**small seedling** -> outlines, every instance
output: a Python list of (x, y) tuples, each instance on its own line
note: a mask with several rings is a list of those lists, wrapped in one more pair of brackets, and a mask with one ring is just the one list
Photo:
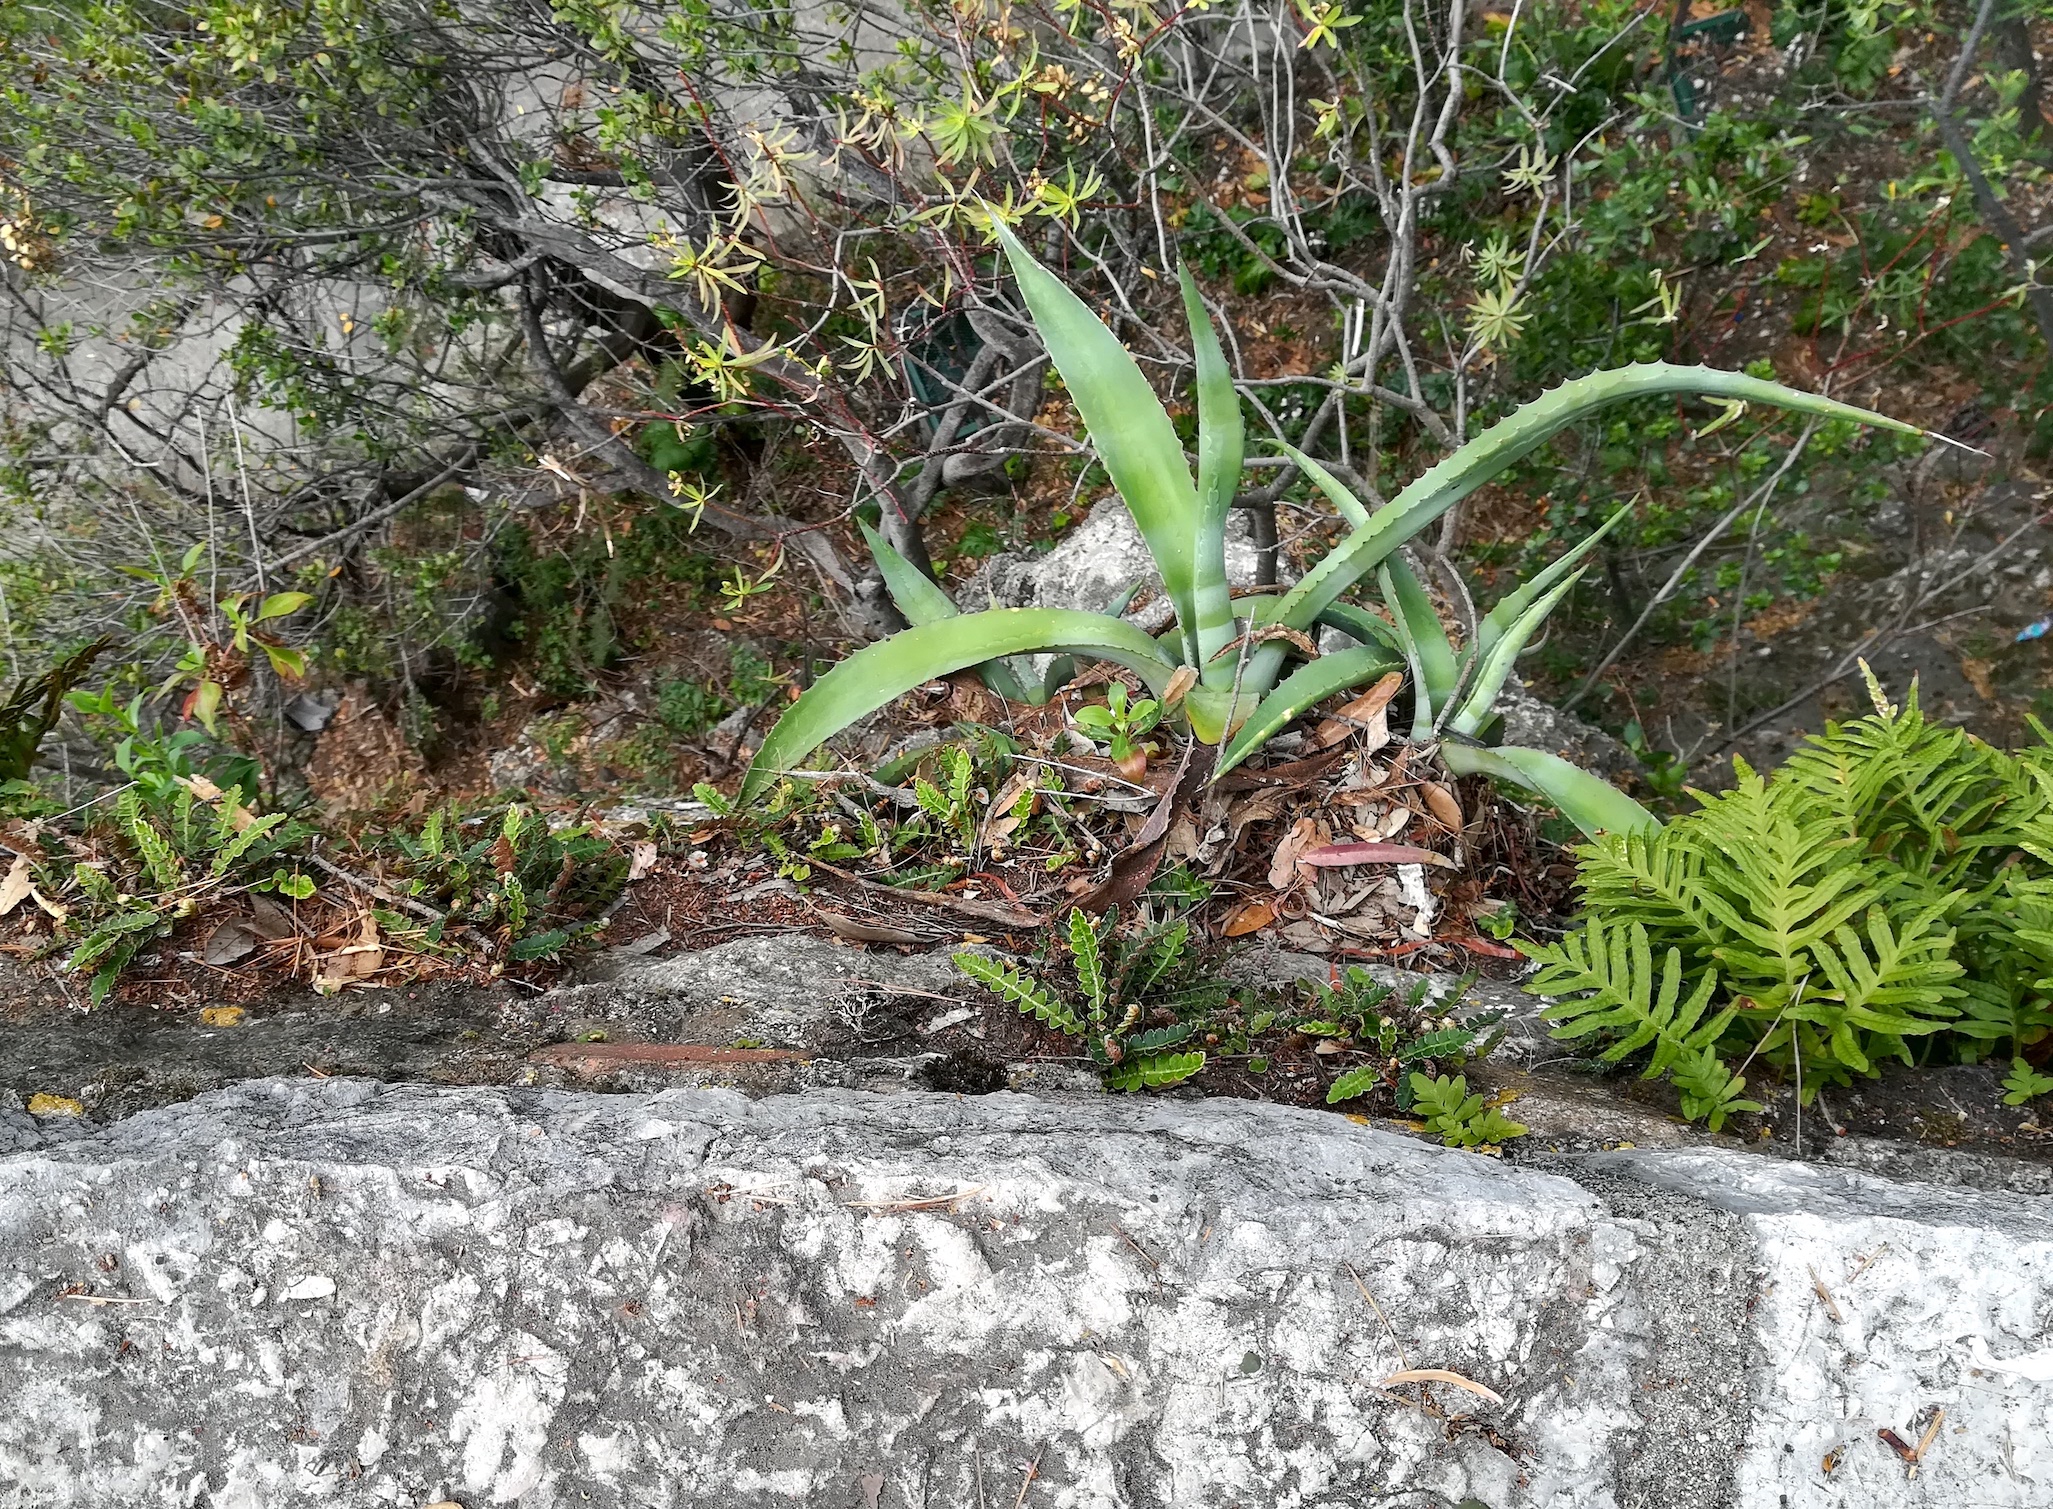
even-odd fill
[(1495, 1147), (1527, 1133), (1527, 1127), (1507, 1119), (1496, 1107), (1487, 1105), (1483, 1096), (1469, 1094), (1464, 1076), (1434, 1078), (1416, 1071), (1409, 1077), (1413, 1107), (1422, 1116), (1428, 1131), (1437, 1134), (1447, 1147)]
[(1130, 780), (1145, 772), (1147, 757), (1158, 752), (1156, 744), (1138, 742), (1161, 721), (1161, 705), (1150, 697), (1129, 703), (1128, 688), (1115, 680), (1108, 687), (1106, 704), (1084, 706), (1073, 715), (1073, 721), (1088, 734), (1107, 745), (1109, 757)]

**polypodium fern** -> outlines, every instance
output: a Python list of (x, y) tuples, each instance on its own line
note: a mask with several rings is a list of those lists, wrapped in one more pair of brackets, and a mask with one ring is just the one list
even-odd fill
[(1572, 1042), (1602, 1031), (1615, 1035), (1601, 1057), (1613, 1063), (1645, 1047), (1653, 1050), (1644, 1078), (1656, 1077), (1682, 1057), (1698, 1054), (1716, 1043), (1739, 1011), (1734, 1005), (1702, 1020), (1719, 984), (1715, 969), (1700, 972), (1686, 1001), (1682, 996), (1685, 974), (1682, 950), (1670, 946), (1657, 977), (1646, 926), (1635, 921), (1621, 928), (1593, 915), (1579, 932), (1567, 934), (1558, 945), (1525, 945), (1526, 955), (1542, 966), (1527, 987), (1535, 993), (1558, 998), (1541, 1012), (1544, 1019), (1556, 1024), (1551, 1036)]
[(1796, 1079), (1808, 1101), (1820, 1086), (1876, 1073), (1878, 1060), (2015, 1055), (2053, 1035), (2053, 736), (2039, 727), (2039, 744), (2012, 754), (1922, 718), (1914, 687), (1900, 710), (1877, 698), (1876, 715), (1828, 727), (1769, 777), (1735, 760), (1735, 785), (1661, 830), (1611, 838), (1578, 851), (1585, 922), (1557, 944), (1523, 946), (1540, 967), (1527, 988), (1555, 999), (1544, 1013), (1560, 1039), (1606, 1036), (1609, 1061), (1648, 1050), (1645, 1073), (1674, 1078), (1687, 1115), (1719, 1125), (1732, 1112), (1753, 1107), (1728, 1061), (1754, 1057)]
[(2039, 1096), (2053, 1094), (2053, 1076), (2037, 1072), (2022, 1058), (2013, 1061), (2011, 1069), (2004, 1082), (2005, 1094), (2003, 1103), (2013, 1106), (2020, 1106)]
[(1746, 1081), (1726, 1065), (1711, 1048), (1707, 1047), (1698, 1052), (1678, 1057), (1671, 1068), (1671, 1077), (1678, 1090), (1683, 1114), (1689, 1120), (1704, 1120), (1712, 1132), (1720, 1131), (1727, 1116), (1741, 1112), (1760, 1112), (1764, 1108), (1759, 1102), (1741, 1097)]

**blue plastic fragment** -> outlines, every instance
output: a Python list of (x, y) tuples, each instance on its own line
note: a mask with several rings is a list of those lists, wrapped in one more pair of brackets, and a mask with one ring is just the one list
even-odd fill
[(2015, 637), (2015, 642), (2026, 642), (2044, 637), (2053, 627), (2053, 617), (2039, 619), (2020, 630)]

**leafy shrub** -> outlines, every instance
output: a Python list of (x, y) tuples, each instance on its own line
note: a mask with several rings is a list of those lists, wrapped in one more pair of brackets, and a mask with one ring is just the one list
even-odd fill
[(1701, 806), (1665, 828), (1609, 837), (1578, 850), (1586, 921), (1559, 943), (1521, 945), (1541, 967), (1527, 988), (1555, 1000), (1544, 1012), (1564, 1041), (1606, 1035), (1612, 1062), (1648, 1049), (1645, 1075), (1669, 1074), (1682, 1092), (1684, 1112), (1717, 1128), (1730, 1113), (1760, 1108), (1743, 1097), (1745, 1066), (1756, 1058), (1795, 1078), (1807, 1103), (1821, 1087), (1877, 1075), (1881, 1061), (1973, 1061), (2003, 1053), (2015, 1062), (2012, 1090), (2024, 1099), (2036, 1081), (2025, 1062), (2053, 1033), (2053, 736), (2014, 754), (1924, 718), (1914, 688), (1901, 709), (1888, 704), (1870, 676), (1877, 712), (1815, 736), (1767, 778), (1737, 760), (1735, 788), (1717, 796), (1693, 792)]
[[(1023, 700), (1017, 655), (1086, 654), (1136, 672), (1161, 708), (1173, 707), (1199, 742), (1219, 746), (1213, 773), (1225, 774), (1306, 710), (1336, 693), (1374, 682), (1408, 659), (1432, 728), (1441, 720), (1471, 744), (1516, 654), (1561, 592), (1546, 575), (1500, 603), (1466, 655), (1456, 659), (1435, 619), (1423, 644), (1418, 631), (1432, 614), (1399, 612), (1396, 647), (1342, 597), (1373, 574), (1380, 574), (1386, 598), (1422, 596), (1395, 554), (1455, 505), (1579, 419), (1607, 405), (1657, 393), (1695, 393), (1747, 401), (1915, 432), (1913, 427), (1745, 374), (1656, 363), (1597, 373), (1563, 385), (1511, 414), (1428, 469), (1374, 514), (1311, 458), (1284, 448), (1332, 501), (1348, 531), (1287, 593), (1231, 600), (1225, 562), (1225, 521), (1239, 488), (1245, 437), (1239, 397), (1196, 285), (1184, 271), (1181, 286), (1195, 360), (1199, 425), (1195, 479), (1173, 423), (1137, 363), (1091, 309), (1033, 258), (993, 212), (990, 219), (1034, 324), (1153, 560), (1176, 615), (1176, 631), (1159, 642), (1115, 614), (1041, 608), (961, 614), (944, 592), (870, 532), (880, 571), (912, 627), (854, 654), (820, 679), (790, 707), (764, 740), (743, 782), (741, 801), (750, 805), (827, 739), (925, 681), (975, 666), (1000, 694)], [(1463, 754), (1454, 768), (1534, 785), (1570, 811), (1586, 803), (1596, 815), (1585, 830), (1652, 820), (1605, 784), (1542, 750)], [(1354, 649), (1318, 656), (1309, 636), (1322, 623), (1369, 641)], [(1292, 650), (1302, 662), (1284, 675)]]

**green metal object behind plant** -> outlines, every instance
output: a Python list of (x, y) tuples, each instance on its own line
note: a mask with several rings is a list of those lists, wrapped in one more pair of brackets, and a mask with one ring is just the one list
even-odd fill
[[(1137, 363), (1091, 310), (1031, 256), (994, 214), (992, 222), (1035, 323), (1107, 472), (1145, 541), (1177, 617), (1175, 632), (1161, 645), (1115, 616), (1056, 609), (1005, 609), (952, 616), (953, 603), (906, 581), (900, 602), (914, 626), (849, 658), (792, 705), (765, 740), (745, 778), (740, 799), (750, 802), (840, 730), (928, 680), (1010, 656), (1061, 651), (1115, 661), (1138, 673), (1158, 699), (1182, 665), (1198, 675), (1179, 704), (1196, 739), (1218, 745), (1250, 725), (1266, 731), (1228, 751), (1237, 761), (1304, 708), (1307, 688), (1324, 687), (1323, 696), (1373, 681), (1398, 665), (1396, 656), (1375, 647), (1307, 682), (1284, 672), (1293, 651), (1305, 660), (1301, 636), (1349, 608), (1340, 599), (1449, 508), (1569, 425), (1605, 405), (1659, 393), (1689, 393), (1743, 400), (1918, 433), (1911, 425), (1743, 374), (1655, 363), (1602, 372), (1564, 384), (1523, 407), (1439, 462), (1373, 515), (1321, 470), (1307, 469), (1352, 527), (1345, 539), (1288, 592), (1262, 606), (1262, 622), (1295, 633), (1249, 640), (1229, 594), (1224, 549), (1225, 521), (1238, 485), (1244, 442), (1240, 406), (1219, 344), (1188, 272), (1178, 273), (1193, 339), (1200, 427), (1195, 479), (1174, 427)], [(1448, 726), (1461, 734), (1477, 696), (1502, 684), (1513, 654), (1567, 583), (1549, 581), (1478, 637), (1470, 697)], [(1415, 632), (1415, 674), (1442, 675), (1446, 667), (1428, 664)]]

